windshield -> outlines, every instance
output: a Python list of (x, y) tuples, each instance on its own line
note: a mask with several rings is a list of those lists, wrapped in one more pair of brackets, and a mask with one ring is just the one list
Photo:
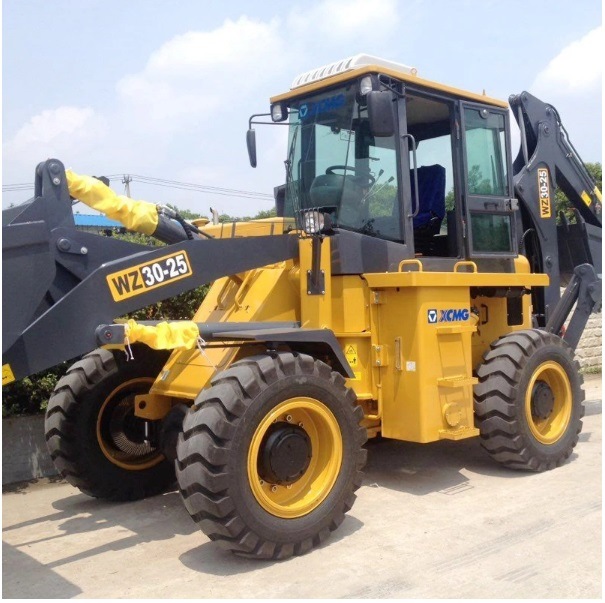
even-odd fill
[(395, 240), (402, 240), (395, 142), (395, 137), (371, 137), (366, 106), (358, 101), (358, 84), (354, 82), (349, 85), (293, 101), (290, 106), (289, 151), (287, 161), (287, 180), (285, 210), (286, 215), (296, 217), (301, 210), (318, 209), (331, 214), (336, 226)]

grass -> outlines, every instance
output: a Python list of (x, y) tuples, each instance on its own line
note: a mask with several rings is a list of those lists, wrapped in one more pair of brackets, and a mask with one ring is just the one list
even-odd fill
[(602, 372), (602, 366), (589, 366), (581, 369), (580, 372), (583, 374), (601, 374)]

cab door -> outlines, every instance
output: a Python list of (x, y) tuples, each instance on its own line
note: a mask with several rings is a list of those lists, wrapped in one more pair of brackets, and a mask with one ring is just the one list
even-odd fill
[(460, 106), (463, 137), (463, 193), (466, 218), (464, 228), (466, 252), (467, 258), (513, 257), (517, 256), (517, 249), (514, 214), (517, 204), (512, 195), (513, 188), (510, 152), (508, 114), (506, 110), (473, 103), (461, 102)]

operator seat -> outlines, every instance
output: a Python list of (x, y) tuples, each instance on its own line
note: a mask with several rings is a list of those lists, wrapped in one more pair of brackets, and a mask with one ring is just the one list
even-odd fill
[[(429, 166), (423, 166), (417, 169), (418, 185), (418, 198), (419, 208), (417, 216), (413, 218), (414, 239), (416, 252), (425, 255), (434, 255), (435, 253), (433, 237), (439, 234), (442, 222), (446, 212), (445, 201), (446, 171), (443, 166), (437, 164)], [(412, 203), (415, 203), (415, 192), (414, 173), (412, 169), (410, 176), (412, 199)]]

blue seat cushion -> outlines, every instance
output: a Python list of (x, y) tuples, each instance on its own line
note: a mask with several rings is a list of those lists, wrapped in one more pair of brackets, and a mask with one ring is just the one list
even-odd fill
[[(446, 171), (443, 166), (436, 164), (429, 166), (423, 166), (417, 169), (419, 196), (419, 204), (420, 208), (418, 214), (413, 220), (414, 229), (428, 226), (431, 224), (437, 227), (437, 231), (445, 215), (445, 199)], [(412, 203), (415, 204), (415, 192), (414, 173), (412, 169), (410, 176), (412, 195)]]

